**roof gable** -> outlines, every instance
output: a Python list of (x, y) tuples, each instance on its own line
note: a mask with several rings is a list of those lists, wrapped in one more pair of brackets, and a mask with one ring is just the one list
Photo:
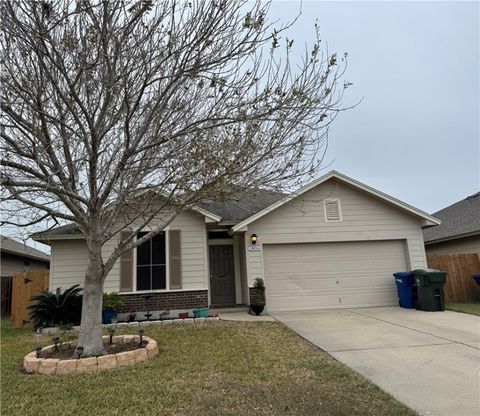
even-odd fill
[(333, 178), (353, 187), (368, 194), (389, 204), (424, 220), (423, 225), (425, 227), (440, 224), (440, 220), (432, 216), (382, 192), (368, 186), (336, 171), (332, 171), (313, 181), (297, 191), (283, 198), (232, 227), (233, 232), (240, 231), (251, 223), (266, 215), (323, 183)]

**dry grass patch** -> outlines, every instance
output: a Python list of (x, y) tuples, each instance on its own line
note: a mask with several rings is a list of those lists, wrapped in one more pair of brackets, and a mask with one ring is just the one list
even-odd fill
[(453, 311), (458, 312), (469, 314), (477, 316), (480, 316), (480, 302), (451, 302), (446, 304), (446, 309)]
[[(346, 415), (415, 415), (414, 412), (368, 381), (304, 340), (281, 324), (269, 322), (247, 323), (219, 322), (213, 323), (177, 325), (145, 328), (145, 334), (158, 341), (160, 354), (152, 360), (128, 368), (96, 374), (68, 375), (56, 377), (23, 374), (18, 370), (24, 355), (33, 350), (39, 341), (27, 330), (15, 330), (2, 326), (2, 389), (1, 414), (18, 415), (78, 414), (87, 415), (123, 415), (127, 414), (154, 415)], [(51, 339), (45, 336), (45, 346)]]

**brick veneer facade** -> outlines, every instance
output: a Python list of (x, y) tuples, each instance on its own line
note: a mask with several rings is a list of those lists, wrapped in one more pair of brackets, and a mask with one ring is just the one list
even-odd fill
[[(130, 310), (137, 311), (146, 311), (147, 309), (151, 311), (160, 310), (171, 310), (180, 309), (201, 308), (208, 307), (208, 290), (195, 290), (193, 291), (177, 291), (158, 293), (151, 293), (119, 294), (125, 299), (125, 304), (119, 311), (120, 313), (129, 312)], [(150, 296), (150, 300), (146, 300), (145, 296)]]

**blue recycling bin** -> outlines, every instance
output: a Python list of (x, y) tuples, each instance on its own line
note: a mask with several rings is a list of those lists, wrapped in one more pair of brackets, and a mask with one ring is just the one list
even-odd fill
[(396, 284), (400, 307), (406, 308), (413, 309), (415, 305), (415, 299), (416, 289), (412, 272), (398, 272), (393, 274)]
[(478, 286), (479, 285), (480, 287), (480, 273), (475, 273), (477, 274), (472, 275), (473, 280), (474, 279)]

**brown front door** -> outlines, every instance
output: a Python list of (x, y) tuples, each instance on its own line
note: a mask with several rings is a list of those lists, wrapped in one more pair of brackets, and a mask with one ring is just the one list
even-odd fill
[(210, 281), (211, 301), (212, 305), (228, 305), (235, 304), (235, 287), (234, 264), (233, 245), (211, 245), (209, 248), (210, 270)]

